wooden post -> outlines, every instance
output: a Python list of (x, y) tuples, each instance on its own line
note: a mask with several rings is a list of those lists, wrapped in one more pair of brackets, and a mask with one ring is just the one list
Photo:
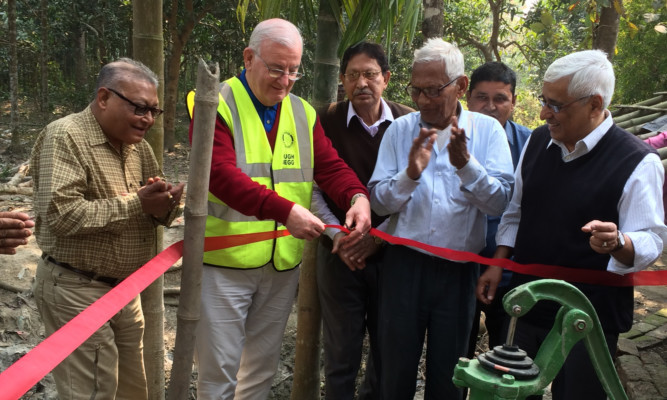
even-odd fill
[(206, 221), (208, 206), (208, 190), (214, 131), (218, 104), (219, 68), (217, 64), (210, 66), (200, 59), (198, 68), (192, 146), (188, 179), (188, 189), (184, 213), (185, 218), (183, 258), (180, 299), (177, 317), (177, 330), (174, 353), (174, 359), (168, 393), (169, 400), (188, 400), (188, 391), (192, 369), (195, 340), (195, 329), (200, 318), (201, 292), (201, 281)]
[(293, 383), (291, 395), (291, 400), (316, 400), (320, 398), (320, 348), (321, 316), (316, 275), (317, 250), (319, 239), (306, 241), (300, 273), (297, 306), (297, 331)]

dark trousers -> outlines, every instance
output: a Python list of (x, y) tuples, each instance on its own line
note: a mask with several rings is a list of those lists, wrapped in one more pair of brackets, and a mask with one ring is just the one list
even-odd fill
[[(598, 378), (583, 341), (579, 341), (572, 349), (560, 371), (552, 383), (551, 390), (553, 400), (606, 400), (607, 396)], [(528, 356), (534, 359), (540, 347), (550, 330), (523, 321), (519, 317), (514, 338), (514, 342), (518, 347), (527, 352)], [(616, 351), (619, 333), (605, 333), (605, 339), (612, 358)], [(528, 396), (529, 400), (540, 400), (543, 396)]]
[(363, 342), (368, 329), (371, 350), (368, 357), (364, 383), (359, 389), (359, 399), (378, 399), (376, 361), (378, 356), (376, 335), (377, 329), (377, 285), (378, 263), (368, 261), (365, 269), (358, 271), (351, 271), (340, 259), (338, 255), (332, 254), (330, 247), (323, 245), (321, 240), (318, 250), (317, 273), (318, 291), (322, 310), (326, 399), (331, 400), (342, 400), (353, 399), (355, 394), (355, 383), (360, 366)]
[(380, 306), (378, 328), (381, 369), (381, 392), (383, 400), (410, 400), (414, 398), (418, 366), (422, 352), (425, 336), (427, 340), (425, 400), (452, 400), (462, 398), (463, 392), (452, 383), (453, 371), (458, 359), (466, 353), (475, 304), (474, 292), (479, 272), (479, 264), (472, 263), (462, 264), (427, 255), (403, 246), (388, 246), (380, 273)]
[(510, 318), (503, 308), (502, 299), (509, 290), (508, 286), (499, 286), (493, 301), (487, 305), (476, 300), (476, 307), (472, 326), (467, 355), (468, 358), (473, 359), (475, 355), (476, 346), (480, 324), (481, 311), (485, 313), (485, 326), (487, 330), (490, 350), (505, 343), (507, 336), (507, 332)]

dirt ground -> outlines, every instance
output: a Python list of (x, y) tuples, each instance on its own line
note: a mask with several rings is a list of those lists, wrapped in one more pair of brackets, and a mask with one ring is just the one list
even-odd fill
[[(37, 262), (41, 253), (33, 236), (28, 245), (23, 247), (14, 256), (0, 255), (0, 371), (5, 369), (38, 343), (44, 339), (44, 333), (31, 291)], [(285, 333), (280, 364), (269, 399), (289, 399), (292, 382), (296, 331), (296, 314), (293, 310)], [(636, 292), (636, 316), (639, 320), (644, 316), (667, 306), (666, 288), (640, 287)], [(29, 177), (20, 179), (19, 186), (23, 186), (28, 193), (12, 193), (0, 192), (0, 211), (22, 211), (34, 216), (30, 191), (31, 183)], [(176, 151), (164, 154), (165, 175), (169, 181), (187, 181), (187, 172), (189, 163), (187, 146), (179, 146)], [(174, 345), (177, 307), (177, 297), (169, 295), (165, 297), (166, 310), (165, 323), (166, 365), (169, 370)], [(18, 167), (28, 159), (27, 150), (16, 154), (0, 154), (0, 183), (5, 182), (16, 174)], [(24, 396), (23, 399), (56, 399), (53, 380), (48, 376)], [(183, 234), (183, 221), (181, 217), (173, 227), (164, 230), (164, 247), (182, 239)], [(174, 288), (179, 286), (181, 272), (177, 269), (165, 275), (165, 288)], [(423, 394), (424, 380), (418, 377), (418, 400)], [(656, 268), (664, 269), (667, 258), (663, 257)], [(6, 142), (4, 135), (0, 135), (0, 150)], [(484, 349), (484, 337), (479, 345)]]

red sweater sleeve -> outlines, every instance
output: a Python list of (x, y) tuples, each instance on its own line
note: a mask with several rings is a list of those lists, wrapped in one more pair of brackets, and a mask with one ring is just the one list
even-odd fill
[(318, 116), (315, 124), (313, 135), (314, 161), (315, 162), (314, 179), (318, 185), (336, 204), (342, 210), (348, 210), (350, 207), (350, 202), (353, 196), (358, 193), (362, 193), (368, 196), (368, 192), (366, 188), (359, 180), (357, 176), (354, 172), (339, 156), (332, 144), (329, 138), (325, 135)]
[[(280, 196), (274, 191), (253, 181), (236, 166), (236, 159), (233, 138), (228, 128), (221, 118), (217, 115), (214, 137), (209, 188), (210, 192), (229, 206), (243, 214), (253, 216), (261, 220), (272, 219), (285, 224), (294, 203)], [(192, 122), (190, 128), (190, 141), (192, 141)]]
[[(250, 215), (262, 220), (270, 219), (285, 224), (294, 203), (280, 196), (274, 191), (253, 181), (236, 166), (236, 158), (233, 138), (228, 128), (222, 119), (217, 115), (214, 137), (209, 188), (210, 192), (229, 206), (245, 215)], [(348, 210), (353, 194), (362, 193), (368, 195), (366, 188), (359, 180), (356, 175), (339, 156), (321, 127), (318, 116), (313, 134), (314, 162), (314, 179), (322, 190), (343, 210)], [(189, 130), (189, 138), (192, 143), (192, 121)], [(273, 130), (277, 127), (277, 120)]]

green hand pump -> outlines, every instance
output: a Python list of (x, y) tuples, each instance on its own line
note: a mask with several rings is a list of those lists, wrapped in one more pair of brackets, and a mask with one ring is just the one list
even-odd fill
[[(583, 340), (599, 379), (609, 398), (613, 400), (628, 400), (609, 353), (598, 317), (590, 301), (573, 285), (560, 280), (546, 279), (524, 284), (510, 291), (503, 299), (503, 307), (511, 317), (506, 343), (472, 360), (461, 358), (454, 371), (453, 381), (457, 386), (470, 388), (469, 400), (498, 400), (523, 399), (531, 395), (540, 395), (544, 393), (544, 389), (557, 375), (572, 348), (579, 340)], [(539, 300), (552, 300), (561, 305), (552, 328), (539, 350), (533, 362), (525, 352), (513, 344), (513, 340), (517, 319), (527, 313)]]

